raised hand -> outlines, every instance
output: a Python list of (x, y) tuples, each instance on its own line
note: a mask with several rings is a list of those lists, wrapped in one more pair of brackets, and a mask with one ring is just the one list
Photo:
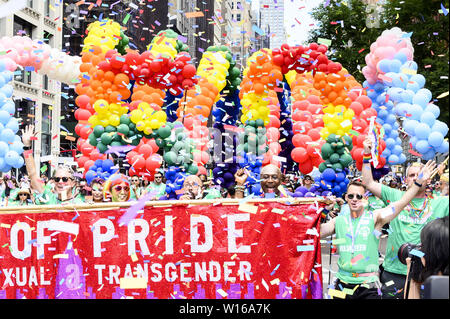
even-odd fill
[(34, 129), (34, 125), (27, 125), (22, 131), (22, 143), (23, 143), (25, 147), (31, 147), (32, 142), (32, 138), (37, 136), (38, 132), (35, 132)]
[(430, 160), (424, 165), (418, 175), (417, 181), (420, 185), (421, 184), (424, 182), (425, 182), (433, 176), (435, 175), (435, 174), (438, 170), (438, 168), (436, 168), (436, 164), (435, 162)]
[(370, 138), (369, 134), (368, 134), (365, 139), (363, 143), (363, 145), (364, 153), (367, 154), (371, 153), (371, 152), (373, 145), (372, 139)]
[(241, 168), (241, 169), (238, 170), (234, 176), (235, 177), (235, 181), (237, 185), (241, 185), (245, 184), (245, 183), (247, 179), (249, 174), (248, 173), (246, 169)]

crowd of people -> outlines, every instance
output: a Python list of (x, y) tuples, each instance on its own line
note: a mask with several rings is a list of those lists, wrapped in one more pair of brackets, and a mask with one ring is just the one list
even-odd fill
[[(368, 137), (364, 142), (364, 157), (361, 175), (350, 182), (342, 198), (328, 197), (322, 212), (321, 239), (334, 235), (339, 243), (338, 247), (339, 261), (334, 288), (347, 291), (346, 298), (354, 299), (363, 298), (409, 298), (404, 289), (407, 282), (409, 288), (410, 261), (404, 264), (398, 257), (399, 248), (406, 243), (417, 245), (421, 243), (430, 250), (431, 245), (423, 244), (424, 240), (435, 240), (429, 230), (431, 223), (442, 225), (443, 233), (438, 238), (446, 238), (447, 248), (435, 244), (435, 251), (422, 255), (426, 276), (415, 276), (421, 282), (411, 285), (412, 296), (420, 297), (421, 293), (417, 288), (428, 276), (449, 273), (449, 256), (448, 252), (449, 176), (444, 163), (438, 165), (431, 160), (426, 163), (416, 162), (408, 166), (403, 180), (394, 176), (378, 181), (373, 179), (370, 161), (372, 143)], [(106, 180), (95, 178), (89, 183), (75, 176), (74, 170), (68, 166), (58, 166), (50, 179), (38, 175), (32, 155), (27, 155), (25, 159), (27, 174), (18, 179), (5, 174), (0, 180), (1, 206), (48, 205), (136, 201), (143, 200), (150, 201), (167, 199), (164, 170), (156, 171), (151, 182), (134, 175), (130, 177), (120, 173), (114, 174)], [(183, 187), (177, 194), (178, 200), (189, 200), (227, 198), (243, 198), (252, 194), (246, 182), (250, 173), (244, 167), (235, 173), (235, 187), (222, 190), (208, 175), (189, 175), (184, 178)], [(270, 164), (262, 167), (260, 174), (261, 197), (269, 198), (288, 197), (299, 187), (311, 188), (315, 182), (312, 176), (284, 175), (277, 166)], [(379, 239), (383, 232), (388, 233), (386, 252), (383, 263), (379, 265)], [(25, 147), (30, 144), (31, 133), (23, 137)]]

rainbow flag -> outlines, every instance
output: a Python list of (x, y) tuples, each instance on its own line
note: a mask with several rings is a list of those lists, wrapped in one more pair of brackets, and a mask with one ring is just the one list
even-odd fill
[(376, 125), (375, 122), (375, 117), (371, 117), (370, 119), (369, 134), (372, 140), (373, 144), (372, 150), (371, 153), (372, 157), (372, 161), (374, 168), (381, 168), (380, 161), (381, 163), (381, 152), (382, 154), (381, 145), (381, 141), (383, 138), (385, 134), (384, 129), (381, 125)]

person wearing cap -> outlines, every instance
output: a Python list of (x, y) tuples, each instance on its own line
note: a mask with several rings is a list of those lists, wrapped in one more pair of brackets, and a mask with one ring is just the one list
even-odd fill
[(438, 192), (440, 196), (449, 196), (449, 174), (448, 172), (446, 173), (441, 174), (439, 182), (439, 187)]
[(8, 206), (18, 206), (33, 205), (34, 203), (34, 199), (33, 201), (32, 195), (29, 188), (20, 188), (15, 197), (10, 201), (8, 202)]
[(130, 183), (128, 179), (125, 175), (118, 173), (111, 175), (108, 179), (104, 184), (103, 191), (104, 198), (108, 200), (109, 198), (113, 202), (125, 202), (129, 200), (131, 195), (131, 190)]
[(309, 175), (305, 175), (303, 179), (303, 186), (309, 190), (313, 185), (314, 183), (314, 179)]

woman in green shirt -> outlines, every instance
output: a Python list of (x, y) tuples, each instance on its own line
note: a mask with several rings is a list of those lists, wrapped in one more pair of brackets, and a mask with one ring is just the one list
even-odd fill
[[(378, 249), (382, 226), (395, 218), (414, 197), (420, 189), (419, 185), (414, 185), (398, 200), (384, 208), (371, 211), (366, 209), (363, 200), (366, 189), (361, 182), (354, 181), (349, 183), (345, 197), (349, 209), (327, 223), (321, 225), (321, 238), (325, 238), (335, 233), (339, 254), (337, 278), (334, 289), (344, 291), (346, 299), (361, 299), (382, 298), (378, 290), (381, 286), (379, 282), (378, 271)], [(435, 167), (435, 162), (428, 162), (423, 168), (415, 183), (420, 184), (424, 183), (431, 175)]]

